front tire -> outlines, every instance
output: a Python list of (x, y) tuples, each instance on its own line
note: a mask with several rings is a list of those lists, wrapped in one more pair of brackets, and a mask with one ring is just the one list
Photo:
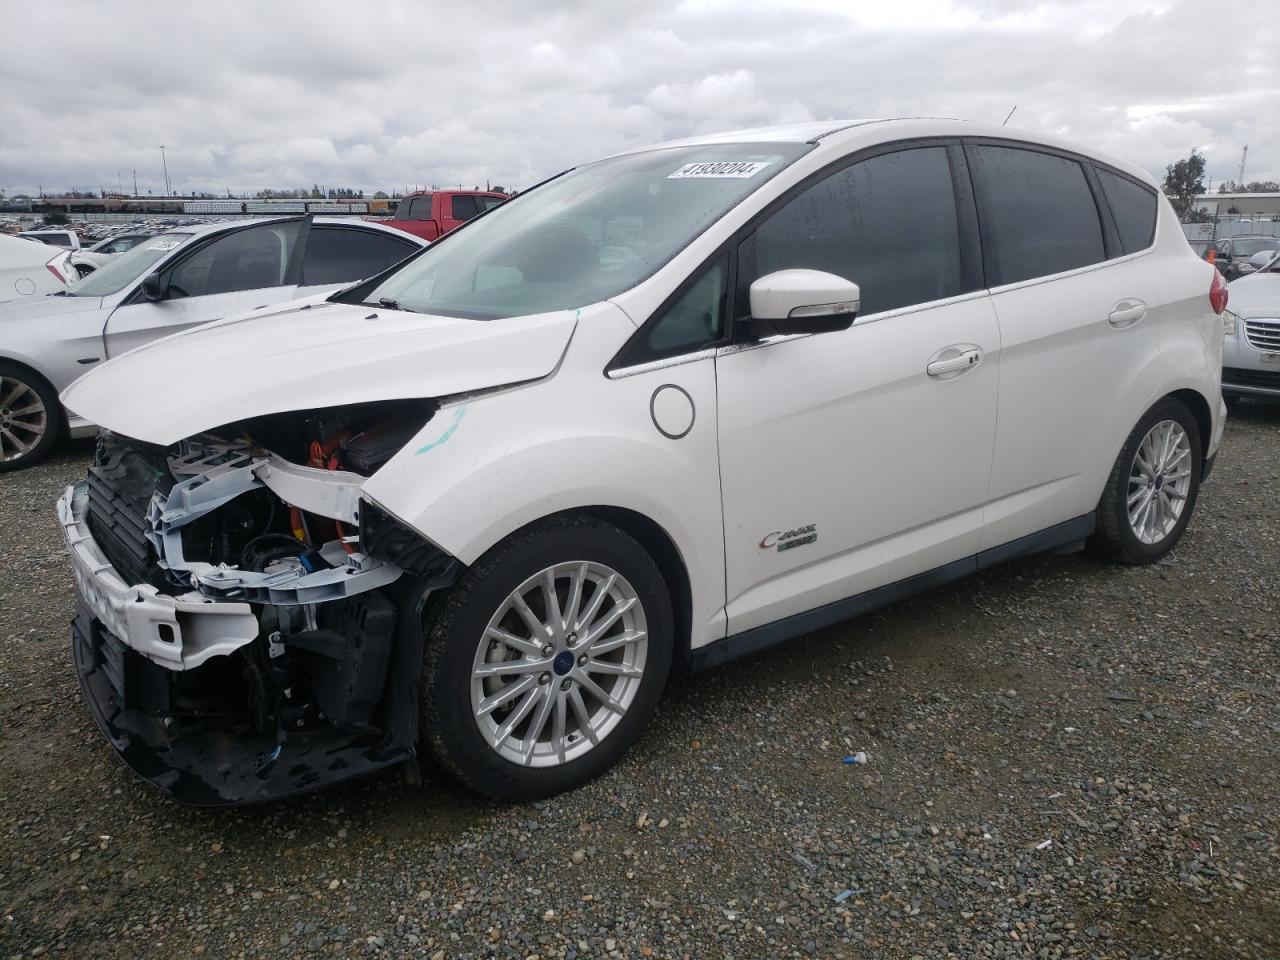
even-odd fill
[(445, 599), (427, 632), (422, 683), (423, 728), (431, 751), (442, 765), (471, 788), (501, 800), (533, 800), (577, 787), (611, 767), (638, 736), (655, 711), (670, 669), (674, 638), (671, 601), (662, 576), (650, 555), (624, 531), (596, 518), (567, 516), (547, 521), (505, 539), (471, 567)]
[(42, 379), (26, 369), (10, 362), (0, 361), (0, 474), (33, 466), (45, 458), (56, 441), (62, 414), (56, 392)]
[(1202, 471), (1202, 448), (1199, 426), (1186, 404), (1168, 396), (1151, 408), (1134, 428), (1116, 460), (1098, 508), (1098, 527), (1094, 542), (1103, 553), (1126, 564), (1141, 565), (1157, 562), (1177, 544), (1190, 520), (1197, 499)]

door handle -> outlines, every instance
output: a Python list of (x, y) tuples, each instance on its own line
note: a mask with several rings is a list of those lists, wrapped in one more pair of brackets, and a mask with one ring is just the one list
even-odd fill
[(958, 355), (944, 359), (932, 360), (926, 367), (927, 374), (931, 377), (940, 378), (953, 376), (966, 371), (978, 363), (981, 357), (980, 351), (976, 348), (965, 348)]
[(1138, 300), (1124, 300), (1117, 303), (1108, 317), (1108, 322), (1114, 327), (1121, 329), (1134, 325), (1144, 317), (1147, 311), (1146, 304)]

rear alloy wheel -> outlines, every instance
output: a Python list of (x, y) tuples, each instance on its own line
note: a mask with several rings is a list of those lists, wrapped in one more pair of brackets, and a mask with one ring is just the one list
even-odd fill
[(11, 364), (0, 362), (0, 472), (12, 471), (34, 465), (45, 457), (56, 438), (59, 415), (59, 408), (56, 396), (46, 384), (21, 368)]
[(672, 617), (665, 584), (651, 557), (631, 538), (612, 525), (590, 518), (563, 518), (547, 522), (504, 541), (472, 567), (450, 593), (428, 635), (423, 680), (424, 729), (434, 754), (448, 769), (473, 788), (501, 799), (530, 799), (578, 786), (611, 766), (638, 735), (656, 707), (671, 661)]
[(1099, 508), (1098, 540), (1108, 553), (1126, 563), (1137, 564), (1152, 563), (1166, 554), (1177, 543), (1190, 519), (1198, 493), (1202, 469), (1202, 449), (1198, 425), (1184, 403), (1168, 397), (1150, 410), (1133, 430), (1113, 468)]

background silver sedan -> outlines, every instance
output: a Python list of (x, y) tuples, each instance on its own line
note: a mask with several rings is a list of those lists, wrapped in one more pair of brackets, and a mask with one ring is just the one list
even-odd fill
[(137, 346), (199, 324), (289, 300), (330, 291), (379, 273), (426, 245), (424, 240), (372, 222), (299, 218), (224, 222), (178, 229), (149, 238), (56, 294), (0, 306), (0, 472), (23, 468), (41, 460), (63, 431), (75, 437), (92, 433), (95, 425), (64, 412), (57, 395), (87, 369)]

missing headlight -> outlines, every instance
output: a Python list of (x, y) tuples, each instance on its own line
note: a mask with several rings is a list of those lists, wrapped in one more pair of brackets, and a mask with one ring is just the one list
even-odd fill
[(361, 500), (359, 514), (359, 539), (362, 550), (367, 555), (395, 565), (411, 575), (450, 582), (456, 578), (462, 567), (459, 561), (368, 500)]

